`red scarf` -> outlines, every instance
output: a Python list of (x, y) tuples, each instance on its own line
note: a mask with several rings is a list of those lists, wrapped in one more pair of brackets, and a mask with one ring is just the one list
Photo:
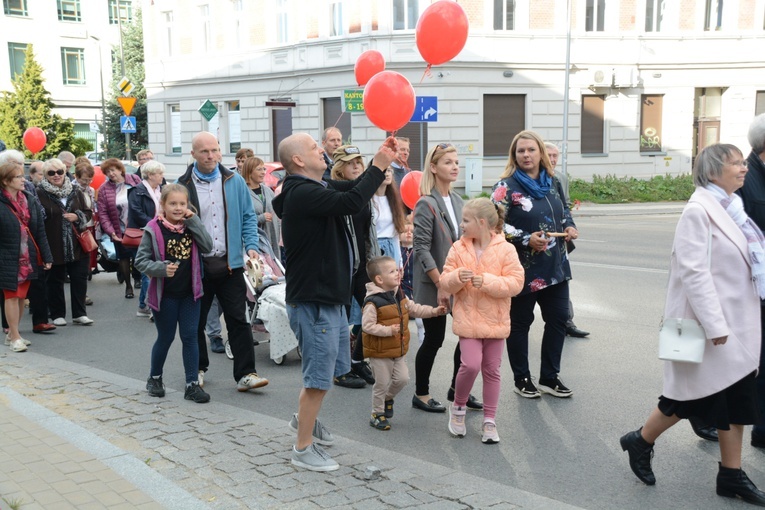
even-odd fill
[(23, 222), (22, 227), (28, 226), (30, 220), (30, 216), (26, 194), (19, 190), (14, 198), (4, 187), (2, 190), (3, 195), (9, 200), (13, 210), (19, 219)]
[[(28, 226), (30, 219), (30, 214), (26, 195), (22, 191), (18, 191), (15, 199), (4, 187), (2, 190), (3, 195), (9, 200), (11, 209), (17, 217), (20, 223), (19, 267), (17, 277), (18, 282), (26, 281), (33, 271), (29, 255), (28, 240), (30, 236)], [(38, 252), (38, 263), (41, 261), (39, 251)]]

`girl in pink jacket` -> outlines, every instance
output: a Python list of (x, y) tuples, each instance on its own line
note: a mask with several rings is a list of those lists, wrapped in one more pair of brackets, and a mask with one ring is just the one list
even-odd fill
[(524, 272), (514, 246), (506, 241), (500, 233), (504, 217), (504, 208), (497, 206), (488, 198), (478, 198), (465, 203), (461, 224), (462, 236), (451, 248), (446, 259), (441, 277), (441, 288), (453, 295), (453, 332), (460, 338), (461, 362), (456, 380), (454, 401), (449, 410), (449, 433), (462, 438), (466, 432), (465, 419), (467, 399), (480, 369), (483, 380), (484, 418), (482, 429), (482, 443), (494, 444), (499, 442), (495, 421), (500, 389), (500, 366), (504, 340), (510, 334), (510, 299), (522, 290), (524, 282)]

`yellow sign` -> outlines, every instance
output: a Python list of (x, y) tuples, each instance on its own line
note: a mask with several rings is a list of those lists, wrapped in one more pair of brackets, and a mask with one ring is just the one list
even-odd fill
[(130, 80), (125, 76), (118, 82), (118, 87), (121, 92), (124, 96), (129, 96), (132, 91), (134, 90), (134, 86)]
[(117, 100), (121, 106), (126, 116), (130, 116), (131, 113), (135, 105), (136, 101), (136, 97), (118, 97)]
[(343, 90), (343, 99), (344, 107), (345, 111), (352, 112), (364, 112), (363, 97), (363, 90)]

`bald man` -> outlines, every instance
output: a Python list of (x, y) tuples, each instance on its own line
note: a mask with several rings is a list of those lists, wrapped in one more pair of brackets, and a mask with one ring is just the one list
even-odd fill
[(330, 445), (335, 439), (317, 418), (324, 398), (335, 377), (350, 372), (350, 354), (349, 331), (344, 307), (350, 304), (352, 273), (367, 261), (359, 261), (350, 216), (361, 211), (384, 180), (384, 171), (396, 157), (396, 140), (390, 137), (374, 157), (371, 166), (354, 181), (323, 181), (322, 176), (326, 167), (323, 148), (307, 134), (297, 133), (283, 140), (279, 146), (279, 158), (287, 173), (281, 192), (273, 201), (274, 210), (282, 220), (282, 232), (286, 256), (286, 302), (291, 327), (298, 339), (302, 354), (302, 389), (299, 397), (298, 410), (289, 423), (290, 429), (297, 432), (297, 439), (292, 451), (291, 464), (314, 471), (334, 471), (340, 466), (317, 444)]
[(210, 132), (200, 132), (193, 137), (191, 155), (195, 161), (177, 181), (189, 190), (189, 203), (195, 207), (207, 231), (213, 239), (213, 251), (203, 254), (204, 271), (202, 299), (197, 328), (199, 349), (199, 386), (204, 386), (204, 376), (209, 366), (209, 359), (205, 337), (205, 325), (213, 298), (217, 297), (219, 305), (223, 312), (229, 335), (229, 343), (234, 356), (233, 371), (238, 391), (243, 392), (268, 385), (268, 380), (259, 376), (256, 371), (252, 331), (245, 316), (246, 286), (243, 278), (245, 249), (250, 258), (256, 258), (258, 243), (257, 218), (252, 205), (247, 185), (241, 176), (220, 164), (221, 152), (217, 138)]

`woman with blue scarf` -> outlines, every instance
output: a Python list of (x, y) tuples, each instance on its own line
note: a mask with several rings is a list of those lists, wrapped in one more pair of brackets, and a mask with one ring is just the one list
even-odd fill
[[(572, 392), (559, 378), (561, 354), (566, 333), (566, 323), (568, 318), (570, 267), (565, 243), (578, 237), (560, 182), (555, 178), (543, 139), (533, 131), (522, 131), (512, 140), (508, 162), (499, 182), (493, 187), (492, 200), (506, 209), (504, 232), (507, 240), (515, 246), (525, 271), (525, 283), (522, 292), (512, 299), (511, 312), (511, 332), (507, 340), (507, 350), (515, 382), (514, 391), (524, 398), (538, 398), (542, 392), (561, 398), (572, 396)], [(532, 381), (528, 358), (528, 333), (534, 318), (534, 308), (538, 303), (545, 323), (542, 345), (541, 368), (537, 386)]]

